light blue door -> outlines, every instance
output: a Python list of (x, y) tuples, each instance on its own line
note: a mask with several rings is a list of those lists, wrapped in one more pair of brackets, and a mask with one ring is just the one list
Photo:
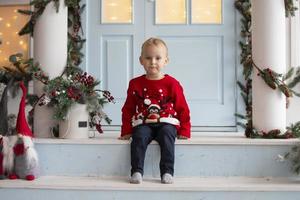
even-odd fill
[[(107, 15), (107, 5), (104, 6), (107, 0), (100, 1), (88, 1), (88, 70), (101, 80), (103, 88), (111, 91), (117, 100), (116, 104), (104, 107), (106, 111), (113, 120), (113, 129), (118, 129), (121, 122), (121, 108), (125, 100), (128, 83), (130, 79), (143, 73), (143, 69), (137, 60), (140, 54), (140, 47), (145, 39), (151, 37), (160, 37), (167, 43), (169, 50), (170, 63), (166, 68), (165, 72), (177, 78), (183, 85), (191, 112), (192, 125), (194, 130), (234, 130), (236, 126), (236, 120), (234, 115), (236, 108), (235, 90), (236, 86), (236, 35), (235, 27), (236, 21), (235, 17), (234, 0), (211, 0), (210, 7), (202, 8), (210, 1), (198, 0), (186, 0), (174, 6), (179, 1), (163, 0), (132, 0), (132, 19), (127, 22), (107, 22), (103, 15)], [(219, 15), (207, 21), (201, 21), (202, 14), (197, 15), (198, 11), (208, 15), (215, 14), (213, 9), (220, 3)], [(174, 12), (175, 21), (165, 14)], [(113, 0), (109, 0), (109, 6), (117, 6)], [(169, 1), (173, 7), (165, 6)], [(118, 19), (116, 17), (109, 15), (112, 20)], [(182, 7), (184, 16), (180, 18)]]

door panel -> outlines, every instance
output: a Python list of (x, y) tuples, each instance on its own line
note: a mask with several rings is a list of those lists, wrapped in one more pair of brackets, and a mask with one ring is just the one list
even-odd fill
[[(159, 25), (155, 24), (155, 1), (147, 1), (145, 9), (146, 13), (146, 38), (156, 36), (165, 40), (169, 49), (170, 62), (165, 72), (174, 76), (182, 83), (191, 112), (191, 122), (194, 127), (221, 126), (227, 126), (236, 127), (236, 119), (234, 115), (236, 106), (235, 93), (236, 82), (235, 79), (235, 62), (236, 56), (235, 37), (235, 12), (233, 0), (222, 0), (222, 24), (197, 24), (177, 25), (169, 24)], [(188, 13), (188, 21), (191, 22), (191, 13)]]
[(131, 78), (143, 72), (139, 67), (139, 62), (140, 46), (144, 39), (144, 21), (143, 17), (137, 17), (144, 15), (144, 5), (143, 1), (133, 1), (133, 19), (132, 23), (109, 23), (105, 21), (101, 24), (101, 5), (102, 1), (86, 1), (87, 5), (87, 42), (87, 71), (96, 77), (101, 81), (99, 89), (109, 89), (116, 100), (116, 104), (106, 104), (104, 110), (112, 120), (112, 126), (116, 126), (118, 130), (121, 123), (121, 108), (125, 100), (128, 84)]
[[(222, 65), (220, 61), (222, 58), (222, 37), (168, 37), (164, 36), (163, 38), (168, 45), (170, 60), (169, 66), (165, 67), (165, 72), (179, 78), (184, 86), (185, 93), (191, 102), (207, 103), (222, 104), (223, 102), (223, 89), (221, 84), (222, 74)], [(215, 55), (215, 57), (211, 57), (210, 55)]]
[(101, 46), (102, 50), (101, 54), (103, 70), (101, 74), (101, 80), (107, 81), (102, 83), (105, 88), (109, 88), (110, 90), (114, 91), (114, 97), (118, 100), (123, 100), (126, 95), (127, 86), (127, 82), (131, 79), (132, 75), (133, 58), (132, 51), (132, 37), (128, 36), (119, 36), (115, 37), (109, 36), (103, 36)]

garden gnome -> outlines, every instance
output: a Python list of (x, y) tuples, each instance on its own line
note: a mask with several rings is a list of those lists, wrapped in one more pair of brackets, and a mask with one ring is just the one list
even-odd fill
[(23, 82), (21, 82), (20, 87), (23, 93), (20, 103), (19, 111), (18, 115), (16, 128), (17, 134), (17, 139), (16, 143), (13, 148), (15, 156), (14, 163), (14, 168), (15, 176), (10, 176), (11, 179), (18, 178), (29, 180), (33, 180), (37, 177), (38, 169), (38, 158), (37, 153), (34, 147), (34, 144), (32, 139), (33, 135), (31, 130), (28, 125), (25, 115), (25, 103), (27, 91), (25, 86)]

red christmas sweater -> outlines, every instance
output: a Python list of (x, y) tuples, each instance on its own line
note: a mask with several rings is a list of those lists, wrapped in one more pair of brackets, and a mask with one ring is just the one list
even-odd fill
[(190, 131), (191, 127), (190, 120), (190, 111), (183, 93), (183, 90), (179, 82), (174, 78), (166, 74), (161, 80), (147, 80), (145, 74), (131, 80), (127, 92), (127, 98), (122, 109), (122, 119), (121, 136), (132, 133), (132, 128), (141, 124), (163, 122), (172, 124), (176, 126), (178, 131), (178, 134), (190, 138)]

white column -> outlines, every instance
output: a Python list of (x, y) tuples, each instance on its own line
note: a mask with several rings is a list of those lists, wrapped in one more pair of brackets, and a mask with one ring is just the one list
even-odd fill
[[(59, 12), (57, 13), (53, 2), (49, 3), (43, 13), (39, 18), (34, 28), (34, 58), (35, 62), (39, 62), (43, 71), (51, 78), (58, 76), (62, 73), (66, 65), (67, 59), (67, 40), (68, 38), (67, 33), (68, 29), (67, 25), (68, 19), (68, 10), (64, 3), (64, 0), (60, 0)], [(52, 119), (53, 113), (51, 109), (46, 106), (41, 107), (36, 105), (34, 116), (34, 133), (36, 137), (51, 137), (50, 128), (56, 124), (56, 121)], [(34, 82), (34, 93), (40, 96), (43, 92), (42, 89), (44, 85), (39, 82)]]
[[(269, 68), (279, 73), (284, 73), (286, 70), (286, 44), (285, 13), (284, 0), (252, 0), (252, 54), (254, 63), (261, 68)], [(253, 77), (253, 125), (257, 130), (269, 131), (273, 129), (279, 129), (284, 131), (286, 126), (286, 103), (285, 96), (277, 90), (275, 91), (265, 84), (261, 77), (257, 76), (257, 70), (254, 70)]]

